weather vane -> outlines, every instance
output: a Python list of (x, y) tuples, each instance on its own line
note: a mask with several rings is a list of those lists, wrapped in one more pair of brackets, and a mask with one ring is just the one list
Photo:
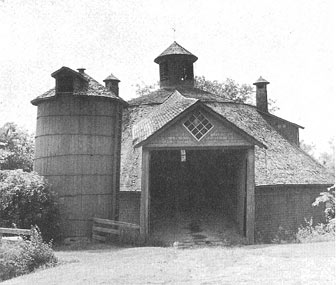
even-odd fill
[(172, 29), (173, 31), (173, 38), (175, 42), (176, 39), (176, 29), (173, 25)]

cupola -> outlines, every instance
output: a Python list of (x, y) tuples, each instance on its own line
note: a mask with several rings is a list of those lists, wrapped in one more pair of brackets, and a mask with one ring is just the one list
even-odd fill
[(112, 74), (110, 74), (107, 78), (103, 80), (105, 83), (105, 87), (111, 91), (117, 96), (119, 96), (119, 82), (121, 81)]
[(194, 85), (194, 75), (193, 64), (198, 58), (174, 41), (171, 45), (154, 60), (155, 63), (159, 64), (160, 76), (160, 88), (172, 88), (180, 86), (193, 87)]
[(268, 113), (268, 105), (267, 90), (267, 86), (269, 83), (269, 82), (260, 76), (259, 79), (252, 85), (256, 85), (256, 105), (258, 110), (265, 113)]

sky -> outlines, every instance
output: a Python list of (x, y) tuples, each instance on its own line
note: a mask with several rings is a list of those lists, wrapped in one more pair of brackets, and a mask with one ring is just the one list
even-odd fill
[(36, 123), (36, 107), (30, 104), (31, 100), (53, 87), (56, 81), (49, 75), (64, 65), (73, 69), (84, 67), (87, 73), (101, 83), (111, 72), (120, 79), (120, 96), (127, 101), (135, 96), (136, 85), (154, 84), (159, 78), (158, 65), (152, 61), (175, 40), (199, 58), (194, 67), (194, 75), (203, 75), (208, 79), (221, 81), (230, 78), (239, 83), (252, 84), (260, 76), (268, 80), (268, 97), (274, 100), (279, 108), (276, 115), (305, 127), (300, 133), (300, 139), (316, 145), (317, 151), (325, 151), (328, 147), (328, 143), (334, 135), (335, 79), (335, 34), (336, 27), (334, 17), (335, 5), (333, 0), (281, 0), (256, 1), (250, 0), (152, 0), (110, 0), (65, 1), (59, 0), (21, 0), (0, 0), (0, 125), (12, 120), (33, 133)]

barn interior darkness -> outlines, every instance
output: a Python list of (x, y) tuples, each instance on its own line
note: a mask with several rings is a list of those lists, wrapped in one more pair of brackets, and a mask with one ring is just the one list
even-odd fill
[[(150, 176), (150, 232), (160, 229), (164, 225), (165, 227), (169, 226), (178, 228), (178, 224), (185, 223), (184, 227), (188, 227), (192, 230), (198, 229), (200, 232), (205, 223), (209, 226), (209, 221), (215, 216), (218, 222), (218, 217), (224, 220), (230, 220), (235, 223), (237, 212), (238, 189), (240, 181), (240, 173), (241, 162), (243, 158), (243, 152), (240, 150), (217, 149), (209, 150), (161, 150), (151, 151)], [(219, 224), (224, 225), (220, 219)], [(218, 223), (214, 227), (218, 227)]]

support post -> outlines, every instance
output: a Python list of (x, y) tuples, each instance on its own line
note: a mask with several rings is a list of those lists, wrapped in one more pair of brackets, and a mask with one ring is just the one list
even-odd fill
[(247, 152), (247, 162), (246, 177), (247, 181), (246, 186), (246, 193), (247, 197), (246, 202), (246, 236), (249, 244), (253, 244), (254, 242), (255, 219), (255, 159), (254, 148), (250, 148)]
[(141, 150), (142, 154), (141, 177), (141, 194), (140, 217), (140, 231), (141, 239), (145, 242), (147, 239), (149, 235), (149, 204), (150, 200), (149, 191), (149, 172), (150, 158), (150, 154), (149, 150), (142, 148)]

